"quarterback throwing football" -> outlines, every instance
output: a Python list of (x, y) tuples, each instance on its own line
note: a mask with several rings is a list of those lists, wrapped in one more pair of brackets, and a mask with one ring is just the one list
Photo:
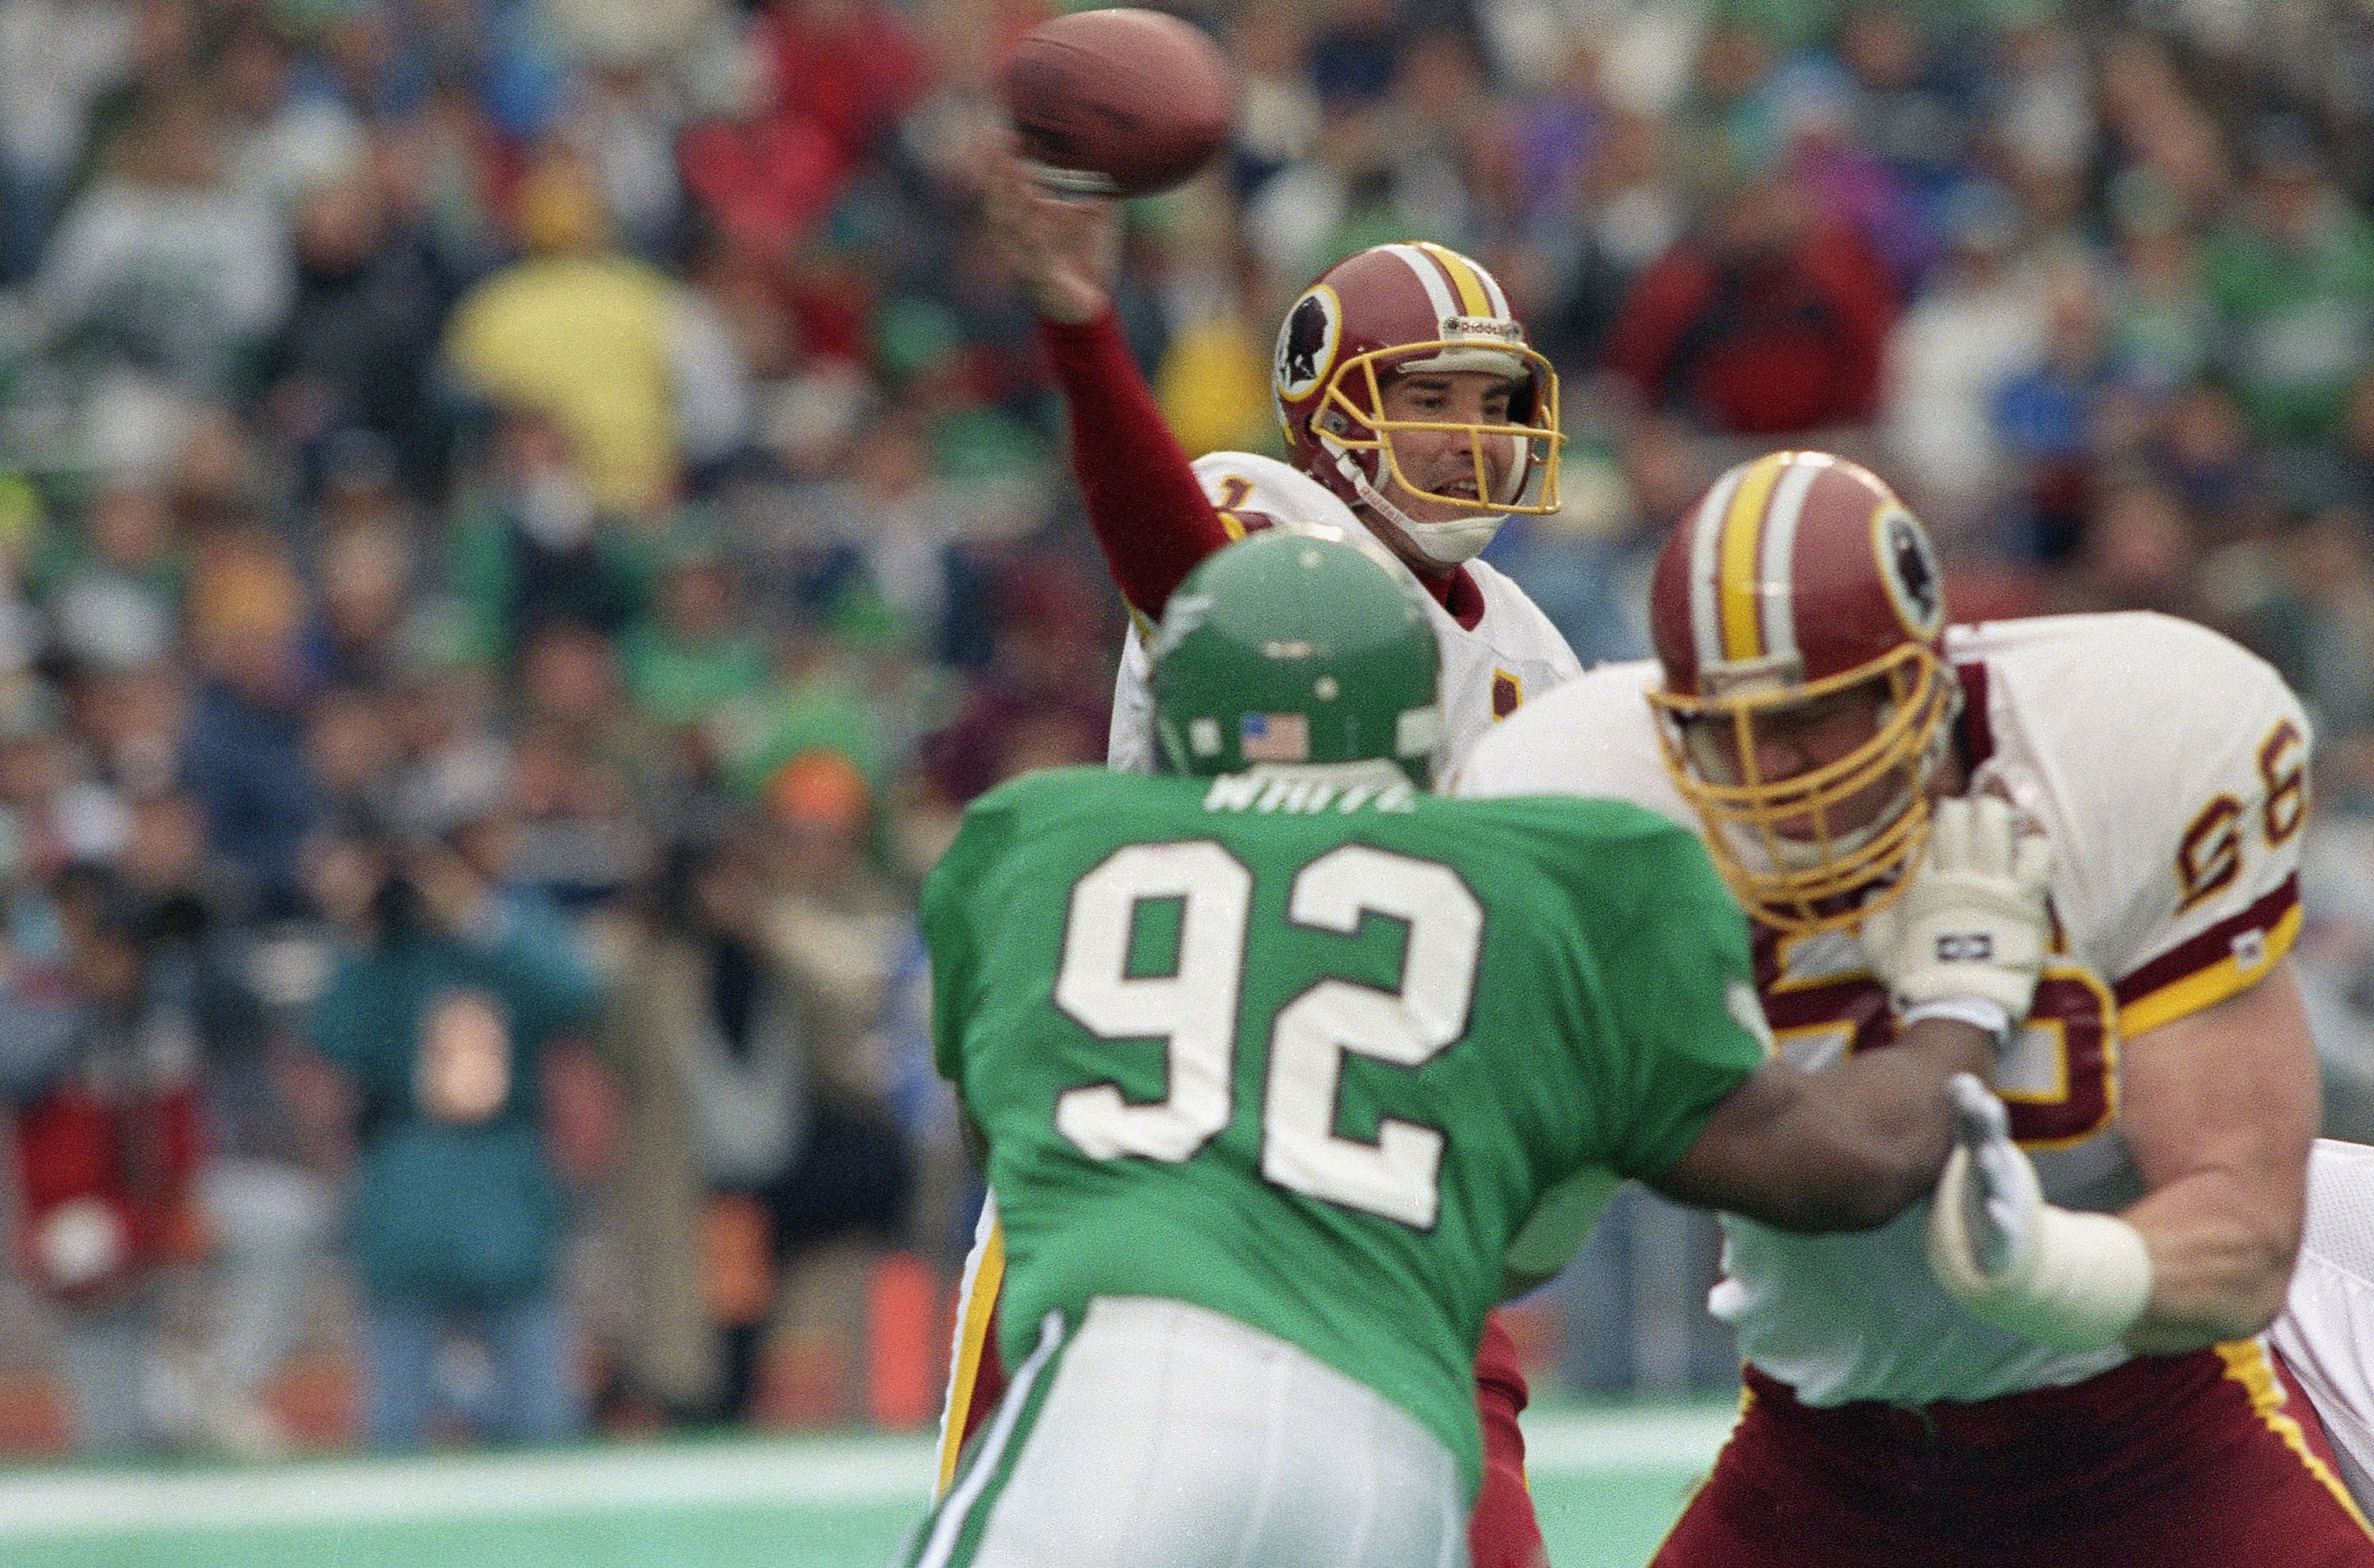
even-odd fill
[[(1272, 368), (1274, 396), (1292, 462), (1224, 451), (1190, 461), (1168, 428), (1123, 341), (1110, 302), (1120, 230), (1113, 203), (1055, 198), (1035, 186), (1022, 159), (1008, 157), (991, 193), (990, 219), (1040, 319), (1041, 342), (1058, 373), (1069, 410), (1073, 463), (1099, 543), (1139, 629), (1122, 652), (1107, 760), (1118, 769), (1152, 772), (1156, 755), (1146, 635), (1187, 572), (1230, 541), (1266, 529), (1326, 530), (1352, 542), (1417, 591), (1440, 657), (1445, 756), (1456, 755), (1529, 698), (1581, 673), (1566, 640), (1513, 582), (1476, 558), (1509, 514), (1557, 509), (1559, 448), (1557, 372), (1533, 349), (1498, 282), (1478, 263), (1440, 245), (1416, 242), (1371, 247), (1329, 268), (1298, 297), (1280, 325)], [(1518, 1415), (1527, 1397), (1512, 1343), (1495, 1317), (1487, 1323), (1476, 1367), (1487, 1459), (1472, 1545), (1476, 1568), (1530, 1568), (1544, 1556), (1523, 1475)], [(941, 1488), (1001, 1383), (992, 1317), (1005, 1259), (993, 1206), (985, 1208), (965, 1276), (941, 1449)], [(1297, 761), (1290, 731), (1255, 743), (1265, 761)]]

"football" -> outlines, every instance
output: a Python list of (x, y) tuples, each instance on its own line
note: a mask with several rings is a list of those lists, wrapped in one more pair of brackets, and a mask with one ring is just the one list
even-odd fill
[(1017, 46), (1002, 74), (1003, 97), (1027, 158), (1038, 166), (1042, 183), (1076, 194), (1129, 198), (1173, 188), (1204, 167), (1230, 136), (1239, 98), (1234, 70), (1218, 48), (1193, 25), (1158, 11), (1123, 7), (1079, 12), (1052, 19), (1032, 29)]

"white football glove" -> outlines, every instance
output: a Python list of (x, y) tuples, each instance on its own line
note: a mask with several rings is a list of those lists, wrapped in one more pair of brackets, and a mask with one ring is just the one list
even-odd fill
[(2046, 895), (2051, 862), (2050, 845), (2040, 833), (2020, 831), (2011, 803), (1992, 796), (1937, 800), (1926, 849), (1905, 893), (1862, 921), (1861, 942), (1878, 978), (1887, 987), (1899, 1017), (1950, 1015), (1993, 1029), (2004, 1039), (2027, 1016), (2050, 936)]
[(1957, 1142), (1938, 1181), (1928, 1221), (1927, 1249), (1931, 1269), (1942, 1286), (1976, 1317), (2065, 1352), (2091, 1352), (2114, 1345), (2142, 1313), (2150, 1296), (2154, 1270), (2142, 1235), (2113, 1215), (2065, 1210), (2046, 1203), (2034, 1167), (2010, 1135), (2004, 1103), (1967, 1072), (1949, 1081)]

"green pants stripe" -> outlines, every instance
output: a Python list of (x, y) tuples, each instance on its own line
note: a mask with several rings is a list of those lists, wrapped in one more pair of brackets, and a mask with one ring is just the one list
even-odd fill
[(1069, 1328), (1060, 1312), (1051, 1312), (1042, 1319), (1039, 1342), (1010, 1380), (1005, 1397), (950, 1492), (930, 1521), (916, 1554), (909, 1560), (910, 1568), (965, 1568), (972, 1560), (995, 1504), (1005, 1486), (1053, 1380)]

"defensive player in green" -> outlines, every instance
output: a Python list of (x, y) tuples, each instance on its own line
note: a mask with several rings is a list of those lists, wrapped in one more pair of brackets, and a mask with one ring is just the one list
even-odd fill
[(1427, 794), (1439, 732), (1437, 647), (1416, 595), (1344, 542), (1265, 532), (1209, 557), (1169, 600), (1155, 649), (1154, 705), (1168, 777), (1073, 768), (1023, 777), (978, 802), (923, 894), (939, 1061), (981, 1133), (1006, 1226), (1005, 1397), (907, 1558), (922, 1567), (1439, 1568), (1462, 1562), (1480, 1453), (1470, 1369), (1483, 1317), (1506, 1279), (1553, 1270), (1618, 1179), (1800, 1229), (1873, 1226), (1926, 1191), (1950, 1148), (1947, 1077), (1988, 1066), (1996, 1034), (1965, 1017), (2024, 1014), (2044, 943), (2040, 858), (1998, 813), (1945, 840), (1900, 907), (1904, 1044), (1816, 1077), (1776, 1060), (1753, 991), (1745, 924), (1693, 834), (1631, 804), (1550, 798), (1468, 802)]

